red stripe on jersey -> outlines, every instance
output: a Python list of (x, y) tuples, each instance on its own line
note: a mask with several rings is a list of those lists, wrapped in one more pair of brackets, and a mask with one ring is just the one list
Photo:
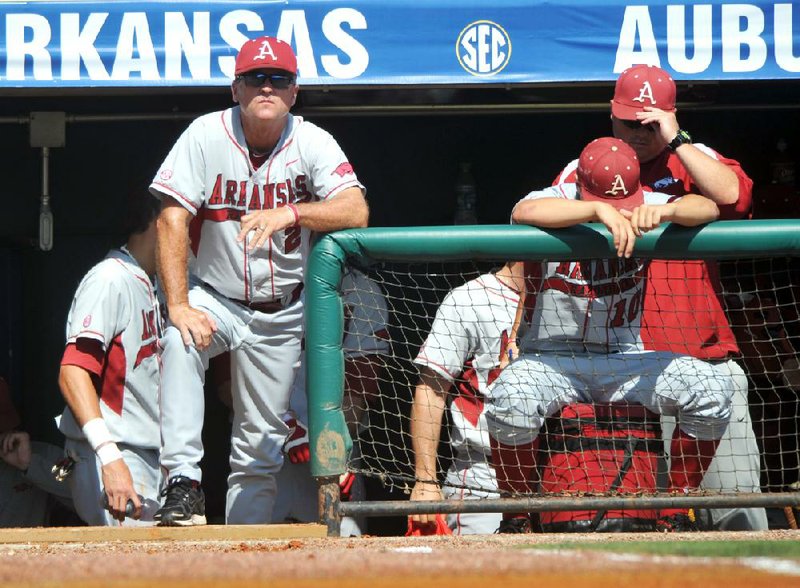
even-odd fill
[(202, 225), (205, 215), (207, 209), (202, 208), (198, 215), (194, 216), (190, 222), (189, 227), (189, 237), (191, 250), (196, 257), (198, 253), (200, 238), (201, 237)]
[[(251, 163), (247, 151), (241, 147), (241, 146), (236, 140), (233, 133), (226, 124), (225, 115), (226, 110), (220, 113), (220, 121), (223, 128), (228, 137), (233, 144), (236, 149), (242, 154), (247, 161), (249, 166)], [(231, 118), (233, 119), (232, 113)]]
[(188, 198), (181, 194), (177, 192), (169, 186), (162, 184), (158, 182), (153, 182), (153, 185), (158, 187), (159, 191), (170, 197), (174, 199), (182, 202), (184, 206), (188, 207), (193, 214), (196, 214), (197, 210), (197, 206)]
[(134, 369), (138, 367), (144, 360), (158, 353), (158, 344), (157, 340), (154, 340), (149, 343), (143, 345), (140, 349), (135, 360)]
[(198, 215), (203, 221), (218, 222), (225, 222), (230, 220), (237, 221), (246, 213), (238, 208), (230, 207), (224, 207), (222, 208), (202, 208)]
[(542, 272), (542, 262), (525, 261), (523, 266), (524, 270), (526, 296), (525, 294), (524, 306), (523, 321), (530, 324), (533, 316), (533, 311), (535, 307), (537, 294), (542, 290), (543, 273)]
[(441, 373), (446, 374), (452, 379), (455, 379), (456, 375), (452, 374), (446, 367), (440, 364), (429, 359), (424, 353), (424, 351), (420, 351), (417, 358), (416, 362), (422, 365), (424, 365), (430, 369), (437, 368)]
[(327, 193), (323, 198), (323, 200), (328, 198), (332, 194), (335, 192), (342, 191), (347, 188), (352, 187), (359, 187), (358, 182), (351, 180), (340, 184), (336, 186)]
[(477, 427), (478, 423), (483, 407), (483, 397), (479, 390), (478, 377), (471, 360), (465, 363), (465, 369), (462, 375), (462, 381), (458, 382), (457, 386), (458, 394), (453, 400), (464, 416), (472, 426)]
[(105, 363), (101, 378), (101, 389), (100, 398), (111, 410), (120, 415), (122, 414), (124, 394), (124, 390), (127, 368), (126, 363), (125, 352), (120, 334), (112, 340), (105, 358)]
[(97, 376), (102, 375), (104, 356), (102, 343), (96, 339), (86, 338), (79, 338), (73, 343), (69, 343), (65, 349), (61, 361), (61, 366), (70, 365), (79, 367)]

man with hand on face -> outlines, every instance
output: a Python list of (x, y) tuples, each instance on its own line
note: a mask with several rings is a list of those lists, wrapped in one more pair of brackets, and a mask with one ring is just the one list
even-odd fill
[[(749, 410), (747, 377), (735, 359), (741, 355), (721, 302), (721, 287), (717, 263), (712, 260), (651, 260), (648, 271), (648, 287), (645, 293), (641, 335), (646, 349), (686, 354), (710, 362), (723, 375), (733, 378), (735, 386), (730, 423), (703, 481), (703, 489), (725, 492), (760, 492), (760, 457)], [(693, 143), (689, 134), (680, 128), (676, 114), (676, 84), (667, 72), (657, 66), (635, 65), (620, 73), (611, 104), (612, 133), (633, 148), (640, 162), (641, 183), (645, 188), (670, 195), (673, 200), (688, 193), (701, 194), (718, 205), (721, 220), (746, 218), (751, 207), (753, 183), (737, 162), (700, 143)], [(766, 512), (763, 508), (704, 509), (697, 513), (701, 526), (716, 530), (767, 530)], [(575, 159), (557, 177), (554, 184), (575, 181), (577, 164)], [(666, 444), (676, 423), (671, 417), (663, 417), (661, 422)]]
[[(228, 350), (231, 354), (233, 416), (231, 464), (226, 505), (226, 522), (236, 524), (269, 523), (276, 492), (275, 475), (282, 465), (281, 448), (289, 430), (282, 417), (288, 410), (290, 391), (299, 362), (302, 331), (304, 265), (312, 233), (367, 226), (368, 211), (363, 188), (345, 155), (331, 134), (289, 112), (298, 95), (296, 55), (287, 43), (267, 36), (245, 42), (236, 57), (232, 96), (238, 106), (197, 118), (177, 141), (151, 183), (151, 191), (162, 198), (163, 209), (158, 221), (159, 275), (165, 291), (169, 322), (163, 341), (162, 438), (161, 464), (168, 474), (165, 501), (155, 518), (163, 525), (206, 524), (199, 463), (203, 453), (201, 437), (204, 412), (203, 380), (208, 359)], [(188, 278), (189, 223), (197, 215), (201, 224), (195, 262)]]
[[(523, 317), (528, 328), (519, 341), (519, 356), (499, 376), (487, 393), (487, 422), (492, 440), (492, 455), (501, 494), (530, 494), (534, 489), (539, 433), (545, 419), (572, 402), (633, 402), (657, 413), (681, 418), (671, 441), (670, 491), (679, 494), (697, 490), (729, 420), (732, 380), (711, 365), (690, 356), (667, 351), (647, 351), (641, 339), (641, 300), (646, 289), (648, 260), (633, 257), (635, 239), (666, 221), (690, 227), (716, 220), (719, 213), (716, 203), (692, 193), (670, 203), (668, 195), (643, 190), (639, 178), (639, 162), (633, 150), (620, 139), (606, 137), (589, 142), (580, 155), (576, 183), (566, 183), (530, 193), (514, 206), (512, 222), (551, 229), (568, 227), (587, 222), (601, 222), (612, 235), (617, 258), (526, 263), (526, 283), (509, 340), (515, 342)], [(686, 509), (664, 509), (656, 527), (664, 531), (694, 530)], [(505, 513), (498, 533), (530, 532), (531, 524), (525, 513)]]

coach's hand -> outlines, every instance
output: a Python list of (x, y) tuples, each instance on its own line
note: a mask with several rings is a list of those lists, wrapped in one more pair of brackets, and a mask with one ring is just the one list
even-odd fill
[(669, 112), (653, 107), (645, 106), (642, 111), (636, 113), (636, 118), (644, 125), (651, 125), (658, 133), (660, 140), (665, 146), (671, 142), (675, 137), (679, 130), (679, 126), (675, 112)]
[(249, 238), (247, 250), (251, 251), (264, 245), (274, 232), (284, 229), (295, 224), (296, 218), (289, 206), (283, 206), (278, 208), (261, 210), (243, 216), (240, 222), (241, 228), (236, 240), (242, 242), (246, 239), (249, 233), (254, 232)]
[(188, 346), (193, 344), (199, 351), (209, 347), (214, 333), (217, 329), (216, 323), (212, 317), (203, 311), (193, 308), (187, 303), (173, 304), (168, 307), (169, 318), (171, 323), (180, 331), (184, 344)]
[[(415, 501), (420, 501), (443, 500), (444, 498), (440, 487), (437, 483), (426, 481), (417, 481), (415, 484), (410, 496), (410, 500)], [(436, 524), (436, 513), (429, 513), (427, 514), (414, 514), (410, 517), (412, 521), (423, 524)]]

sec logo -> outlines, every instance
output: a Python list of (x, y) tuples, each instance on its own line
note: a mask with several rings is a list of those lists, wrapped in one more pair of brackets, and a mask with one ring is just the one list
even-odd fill
[(472, 75), (484, 77), (495, 75), (505, 68), (511, 58), (511, 40), (506, 31), (499, 24), (486, 20), (480, 20), (467, 25), (461, 32), (456, 43), (456, 54), (461, 66)]

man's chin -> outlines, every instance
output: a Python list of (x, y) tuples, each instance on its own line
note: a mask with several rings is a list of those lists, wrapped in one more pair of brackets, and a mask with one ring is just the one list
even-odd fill
[(646, 163), (656, 158), (660, 154), (662, 150), (654, 148), (652, 145), (643, 145), (629, 144), (636, 154), (637, 158), (639, 159), (640, 163)]

